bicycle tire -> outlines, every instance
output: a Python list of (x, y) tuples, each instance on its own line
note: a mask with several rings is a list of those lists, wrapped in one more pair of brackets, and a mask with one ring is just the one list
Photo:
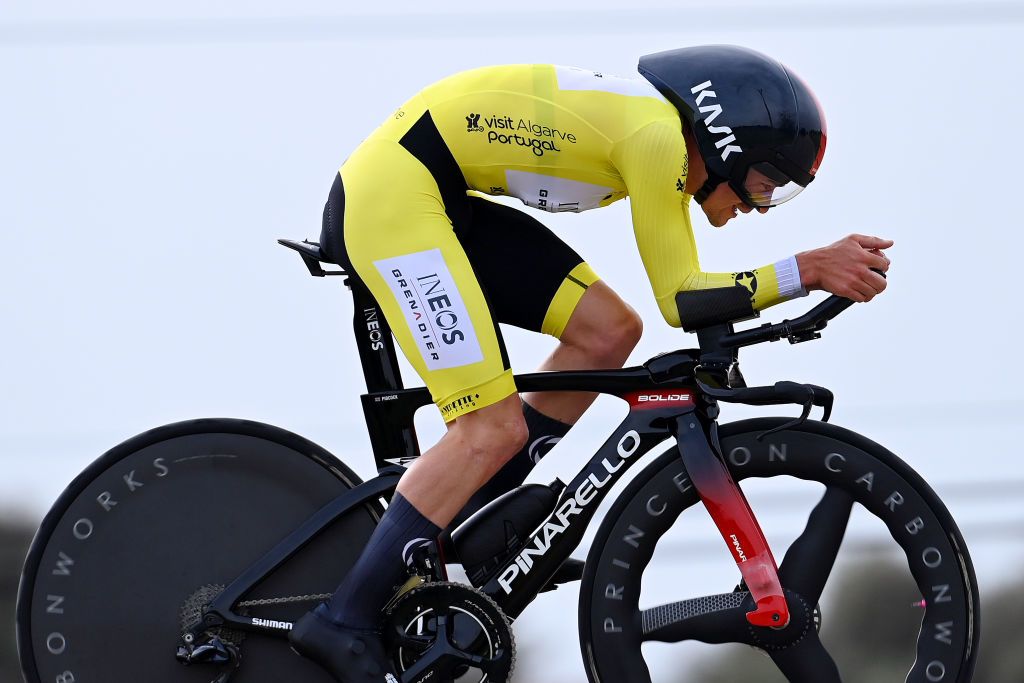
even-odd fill
[[(831, 424), (809, 421), (758, 441), (757, 436), (784, 423), (788, 418), (757, 418), (723, 425), (719, 431), (723, 450), (734, 480), (786, 475), (826, 484), (826, 491), (841, 490), (885, 524), (903, 553), (918, 589), (928, 602), (917, 641), (917, 658), (906, 679), (907, 683), (968, 683), (973, 675), (979, 644), (979, 597), (975, 573), (965, 542), (950, 513), (928, 484), (897, 456), (867, 438)], [(580, 590), (579, 638), (588, 679), (591, 683), (650, 683), (651, 677), (640, 648), (646, 638), (653, 618), (687, 620), (680, 611), (682, 604), (708, 610), (706, 614), (725, 615), (730, 608), (741, 618), (753, 601), (738, 609), (736, 593), (725, 593), (641, 612), (639, 605), (641, 579), (657, 543), (684, 510), (700, 502), (693, 488), (682, 492), (678, 479), (686, 474), (675, 447), (654, 460), (629, 483), (605, 517), (592, 545)], [(791, 681), (815, 680), (815, 675), (783, 673)], [(903, 498), (896, 504), (886, 498), (895, 491)], [(866, 485), (865, 473), (872, 472), (871, 486)], [(765, 631), (770, 639), (770, 630), (749, 628), (750, 632)], [(678, 674), (674, 680), (688, 680), (684, 674)]]
[[(323, 448), (287, 430), (247, 420), (215, 418), (181, 422), (159, 427), (129, 439), (101, 456), (70, 484), (45, 517), (30, 547), (19, 588), (16, 632), (23, 675), (28, 683), (126, 683), (143, 679), (149, 683), (207, 683), (213, 676), (207, 666), (182, 667), (174, 656), (180, 635), (179, 610), (187, 598), (203, 586), (227, 584), (324, 504), (361, 483), (356, 474)], [(340, 518), (242, 599), (330, 593), (354, 562), (380, 517), (379, 505), (369, 503)], [(230, 680), (240, 683), (266, 683), (289, 680), (329, 683), (329, 675), (291, 652), (285, 640), (249, 632), (241, 646), (242, 664)], [(268, 608), (267, 618), (294, 620), (312, 604), (289, 603)]]

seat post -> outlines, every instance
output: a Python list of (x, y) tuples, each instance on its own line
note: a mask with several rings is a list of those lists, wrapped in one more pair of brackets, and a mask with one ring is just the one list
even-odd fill
[(350, 273), (343, 282), (351, 289), (354, 301), (353, 328), (368, 393), (361, 396), (364, 415), (377, 468), (379, 472), (399, 464), (404, 466), (419, 456), (420, 452), (413, 416), (419, 404), (416, 399), (398, 399), (398, 395), (383, 397), (399, 400), (380, 402), (381, 396), (372, 397), (368, 394), (385, 393), (404, 389), (391, 330), (378, 304), (368, 289), (357, 277)]
[(351, 273), (344, 280), (345, 285), (351, 289), (354, 301), (353, 329), (367, 389), (370, 393), (398, 390), (404, 388), (398, 363), (394, 341), (390, 328), (378, 304), (364, 284)]

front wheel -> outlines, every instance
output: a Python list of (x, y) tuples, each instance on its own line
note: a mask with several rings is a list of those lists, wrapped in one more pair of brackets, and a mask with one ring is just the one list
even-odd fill
[[(29, 552), (18, 595), (17, 632), (20, 659), (26, 683), (130, 683), (208, 683), (214, 676), (209, 667), (181, 665), (174, 659), (183, 621), (198, 617), (209, 600), (320, 507), (360, 483), (357, 476), (329, 453), (298, 435), (267, 425), (243, 420), (209, 419), (166, 425), (130, 439), (102, 456), (70, 485), (45, 518)], [(275, 599), (331, 592), (357, 558), (379, 519), (379, 506), (369, 504), (347, 512), (242, 599), (271, 601), (257, 613), (260, 617), (292, 621), (312, 606), (309, 602)], [(233, 683), (270, 683), (287, 679), (327, 683), (331, 678), (314, 665), (292, 654), (285, 640), (247, 633), (240, 645), (241, 665), (231, 677)], [(227, 640), (241, 640), (241, 633), (220, 634)]]
[[(891, 680), (912, 683), (968, 683), (972, 677), (979, 641), (979, 598), (973, 567), (961, 534), (942, 502), (922, 478), (888, 450), (850, 431), (824, 423), (808, 422), (758, 441), (758, 435), (785, 422), (778, 418), (761, 418), (724, 425), (719, 436), (734, 480), (787, 476), (824, 484), (824, 495), (810, 513), (805, 529), (787, 549), (778, 571), (793, 618), (784, 629), (752, 627), (744, 616), (755, 604), (742, 585), (732, 589), (739, 572), (723, 579), (722, 592), (641, 608), (641, 582), (659, 542), (684, 510), (700, 502), (675, 448), (657, 458), (632, 481), (609, 512), (594, 541), (581, 587), (580, 638), (588, 679), (593, 683), (649, 683), (653, 679), (642, 651), (644, 643), (694, 641), (709, 643), (742, 643), (762, 650), (786, 680), (796, 683), (838, 683), (842, 678), (837, 664), (817, 634), (821, 616), (817, 604), (831, 572), (855, 504), (885, 524), (916, 587), (921, 624), (906, 670)], [(671, 680), (698, 680), (678, 673)], [(842, 620), (845, 614), (836, 613), (823, 618)], [(876, 653), (862, 652), (861, 659), (870, 660)]]

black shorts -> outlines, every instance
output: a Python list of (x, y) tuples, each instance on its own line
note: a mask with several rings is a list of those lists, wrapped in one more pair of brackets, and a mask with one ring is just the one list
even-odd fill
[[(572, 311), (549, 311), (560, 289), (574, 284), (584, 291), (597, 278), (578, 273), (581, 277), (575, 277), (573, 270), (590, 270), (583, 258), (542, 223), (524, 211), (482, 197), (467, 195), (453, 225), (453, 231), (466, 253), (489, 303), (495, 321), (532, 331), (560, 335)], [(337, 175), (324, 208), (321, 242), (327, 256), (354, 272), (345, 252), (343, 239), (344, 189), (342, 178)], [(568, 304), (574, 309), (579, 297), (570, 296)], [(543, 329), (545, 318), (549, 318), (550, 329)]]

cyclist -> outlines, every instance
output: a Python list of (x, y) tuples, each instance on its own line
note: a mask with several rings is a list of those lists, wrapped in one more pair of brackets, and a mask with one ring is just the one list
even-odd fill
[(574, 424), (596, 396), (574, 392), (518, 395), (497, 322), (555, 336), (560, 342), (541, 370), (620, 368), (642, 335), (639, 316), (576, 253), (531, 216), (482, 195), (512, 196), (532, 207), (554, 212), (598, 209), (629, 195), (636, 241), (661, 312), (670, 325), (681, 325), (673, 298), (681, 290), (740, 286), (758, 310), (817, 288), (864, 302), (885, 289), (885, 280), (870, 269), (887, 270), (889, 240), (858, 235), (751, 270), (714, 274), (700, 271), (689, 216), (691, 196), (715, 227), (723, 226), (739, 213), (760, 212), (791, 199), (812, 181), (825, 151), (826, 129), (822, 109), (808, 87), (781, 63), (751, 50), (729, 46), (702, 46), (657, 53), (640, 59), (641, 79), (624, 79), (584, 70), (547, 65), (492, 66), (461, 73), (429, 86), (400, 107), (342, 164), (325, 207), (321, 244), (327, 256), (348, 266), (373, 293), (406, 356), (430, 389), (449, 431), (411, 466), (364, 551), (332, 598), (295, 623), (292, 645), (344, 683), (394, 681), (378, 631), (381, 609), (403, 579), (410, 553), (446, 528), (481, 487), (487, 486), (467, 510), (522, 483), (537, 459)]

